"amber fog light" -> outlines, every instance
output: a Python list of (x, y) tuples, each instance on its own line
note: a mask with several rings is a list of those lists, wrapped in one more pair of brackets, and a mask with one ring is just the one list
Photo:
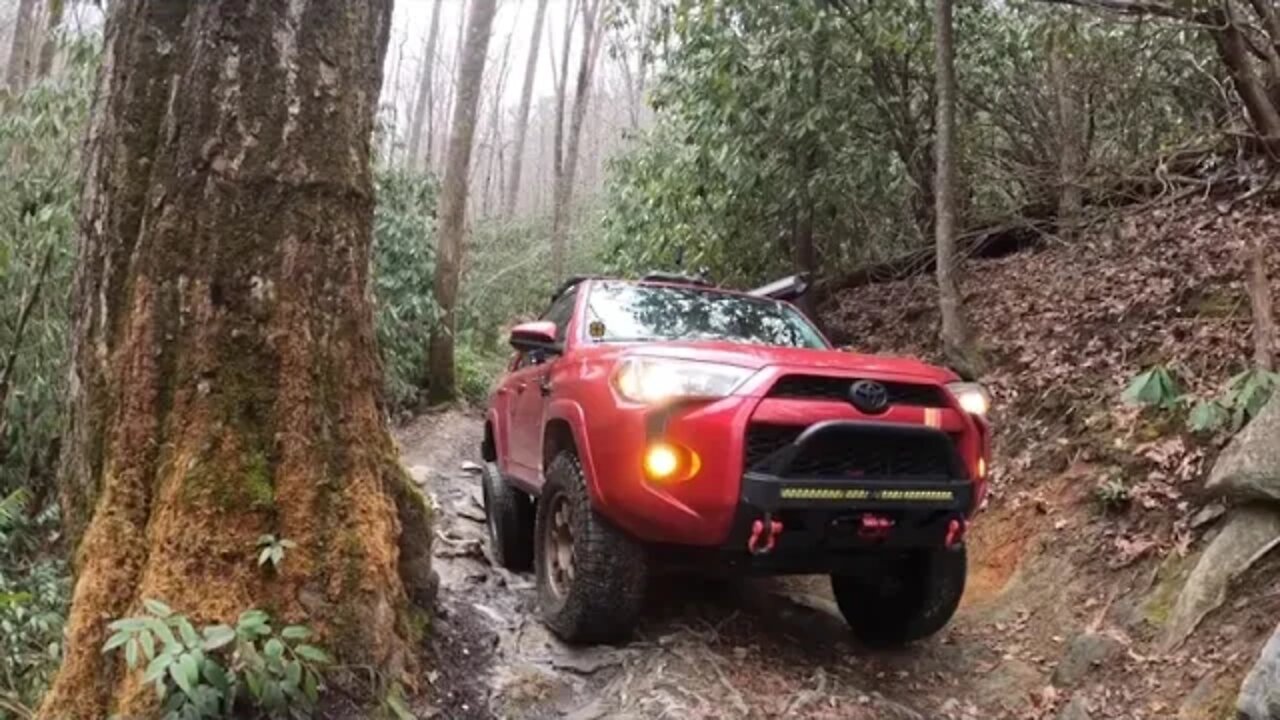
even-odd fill
[(648, 446), (644, 455), (643, 464), (646, 477), (652, 482), (666, 484), (681, 482), (692, 478), (700, 468), (700, 459), (696, 453), (686, 448), (668, 442), (657, 442)]

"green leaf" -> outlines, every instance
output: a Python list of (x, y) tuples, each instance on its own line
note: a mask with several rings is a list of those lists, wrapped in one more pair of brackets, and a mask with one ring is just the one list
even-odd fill
[(184, 654), (178, 658), (176, 662), (170, 663), (166, 668), (168, 675), (183, 692), (189, 696), (192, 692), (192, 682), (187, 672), (183, 666), (183, 662), (190, 657)]
[(147, 625), (147, 619), (143, 618), (125, 618), (127, 619), (116, 620), (108, 625), (109, 629), (117, 631), (135, 632), (144, 629)]
[(216, 662), (212, 660), (206, 660), (201, 666), (202, 676), (212, 685), (217, 688), (225, 694), (228, 690), (230, 686), (230, 679), (221, 666)]
[(129, 640), (132, 635), (126, 631), (118, 631), (109, 637), (102, 649), (102, 653), (107, 653), (119, 647)]
[(311, 631), (306, 626), (292, 625), (284, 628), (281, 632), (281, 637), (287, 640), (305, 640), (310, 637)]
[(263, 548), (258, 559), (258, 565), (262, 566), (272, 559), (272, 547), (270, 546)]
[(149, 660), (155, 657), (155, 639), (153, 634), (149, 631), (144, 631), (139, 634), (139, 638), (142, 644), (142, 649), (145, 657)]
[(151, 683), (163, 677), (169, 666), (173, 660), (173, 656), (167, 653), (162, 653), (154, 658), (147, 666), (143, 679), (143, 683)]
[(1214, 432), (1224, 427), (1230, 417), (1228, 411), (1215, 401), (1200, 401), (1193, 408), (1188, 419), (1189, 428), (1194, 432)]
[(258, 539), (256, 544), (260, 547), (265, 545), (267, 546), (271, 545), (275, 543), (275, 536), (270, 534), (262, 534)]
[(264, 647), (264, 655), (269, 658), (280, 658), (283, 654), (284, 650), (284, 646), (282, 642), (276, 638), (272, 638), (267, 641)]
[(301, 644), (295, 648), (295, 652), (301, 657), (309, 661), (322, 664), (331, 662), (329, 655), (319, 648), (311, 645)]
[(1134, 404), (1159, 407), (1165, 410), (1176, 405), (1181, 392), (1175, 380), (1166, 368), (1158, 365), (1136, 376), (1127, 387), (1122, 396), (1125, 401)]
[(298, 661), (291, 661), (285, 664), (285, 679), (296, 686), (301, 682), (302, 666)]
[(143, 602), (146, 609), (154, 615), (163, 619), (170, 617), (173, 613), (172, 609), (167, 605), (160, 601), (152, 599), (145, 599)]
[(126, 651), (126, 659), (127, 665), (131, 670), (135, 668), (138, 663), (139, 655), (139, 647), (136, 639), (132, 639), (125, 645)]
[(210, 651), (216, 650), (229, 644), (235, 640), (236, 636), (235, 630), (226, 625), (219, 624), (211, 626), (205, 627), (202, 632), (204, 639), (202, 646), (205, 650)]
[(303, 681), (302, 685), (304, 693), (311, 704), (317, 703), (319, 698), (318, 689), (318, 682), (316, 674), (310, 671), (305, 671), (303, 677)]
[(147, 618), (145, 627), (159, 637), (161, 641), (167, 649), (172, 648), (177, 648), (179, 644), (169, 627), (165, 622), (155, 618)]
[(176, 617), (175, 623), (186, 647), (193, 649), (201, 646), (201, 639), (188, 619), (182, 616)]

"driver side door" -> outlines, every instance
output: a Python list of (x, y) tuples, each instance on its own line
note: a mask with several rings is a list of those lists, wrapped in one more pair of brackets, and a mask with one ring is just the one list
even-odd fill
[[(541, 485), (542, 446), (545, 412), (549, 393), (545, 382), (552, 367), (561, 357), (551, 352), (534, 351), (521, 354), (521, 365), (509, 379), (511, 418), (508, 426), (510, 430), (510, 455), (515, 476), (533, 489)], [(557, 329), (556, 340), (563, 346), (568, 336), (578, 292), (575, 288), (554, 301), (548, 310), (540, 319), (555, 322)]]

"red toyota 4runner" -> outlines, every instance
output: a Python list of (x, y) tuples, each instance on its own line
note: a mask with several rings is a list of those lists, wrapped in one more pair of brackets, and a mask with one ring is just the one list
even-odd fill
[(554, 633), (569, 642), (608, 642), (625, 636), (637, 620), (648, 575), (655, 570), (688, 568), (748, 574), (829, 574), (839, 608), (858, 639), (869, 645), (896, 645), (931, 635), (946, 625), (960, 600), (966, 576), (965, 525), (985, 495), (990, 433), (983, 388), (920, 361), (839, 351), (788, 301), (802, 281), (792, 278), (746, 294), (671, 276), (653, 276), (640, 281), (593, 278), (572, 279), (555, 297), (542, 319), (514, 327), (510, 342), (518, 351), (490, 402), (483, 446), (484, 490), (493, 559), (512, 571), (535, 568), (541, 616)]

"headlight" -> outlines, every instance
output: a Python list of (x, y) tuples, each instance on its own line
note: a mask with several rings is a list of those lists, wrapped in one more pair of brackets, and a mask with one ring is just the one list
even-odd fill
[(717, 398), (729, 395), (752, 374), (753, 370), (735, 366), (692, 361), (639, 357), (623, 359), (613, 375), (613, 385), (621, 396), (629, 401), (643, 403), (657, 403), (676, 398)]
[(990, 407), (990, 396), (984, 387), (978, 383), (958, 382), (949, 384), (946, 386), (956, 397), (962, 410), (970, 414), (981, 416), (985, 416)]

